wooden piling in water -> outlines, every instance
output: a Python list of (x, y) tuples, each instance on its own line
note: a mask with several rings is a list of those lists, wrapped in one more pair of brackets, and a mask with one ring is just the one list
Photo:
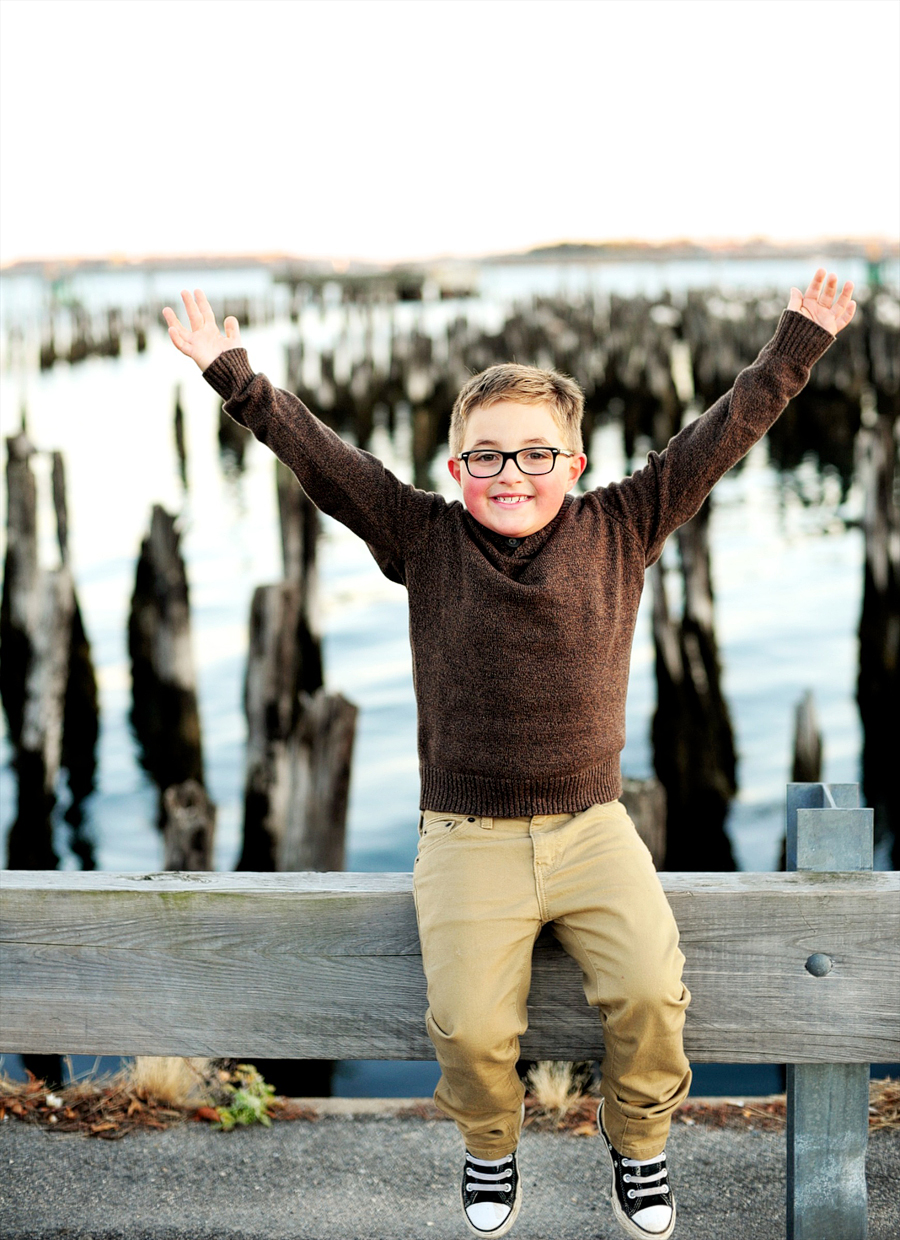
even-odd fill
[(177, 383), (175, 388), (173, 418), (173, 425), (175, 444), (179, 467), (179, 473), (183, 487), (187, 488), (188, 484), (184, 417), (184, 413), (181, 396), (181, 384)]
[(650, 851), (655, 867), (660, 870), (664, 867), (666, 852), (666, 830), (667, 800), (665, 788), (657, 778), (651, 778), (639, 780), (625, 777), (622, 781), (622, 790), (620, 798), (634, 824), (640, 837)]
[(91, 328), (90, 317), (81, 306), (76, 305), (71, 308), (71, 336), (68, 354), (68, 360), (71, 365), (84, 360), (94, 352), (94, 342)]
[(287, 745), (295, 723), (299, 652), (295, 638), (300, 614), (301, 588), (294, 581), (256, 587), (251, 603), (249, 648), (244, 690), (244, 707), (248, 723), (242, 848), (236, 869), (252, 871), (275, 871), (291, 792)]
[(226, 458), (231, 457), (230, 463), (238, 473), (243, 469), (246, 448), (252, 437), (252, 433), (229, 416), (224, 411), (223, 402), (219, 401), (217, 436), (220, 450)]
[(324, 684), (321, 642), (316, 613), (318, 588), (316, 558), (320, 526), (318, 511), (292, 472), (280, 461), (276, 460), (276, 487), (285, 581), (295, 585), (298, 590), (295, 635), (296, 670), (293, 682), (297, 692), (314, 693)]
[(301, 694), (298, 720), (289, 739), (287, 755), (291, 779), (285, 826), (276, 857), (276, 868), (280, 871), (339, 871), (344, 869), (346, 822), (353, 749), (358, 708), (340, 694), (329, 694), (321, 687), (314, 695)]
[(68, 529), (63, 460), (58, 452), (52, 453), (52, 492), (60, 557), (58, 567), (48, 568), (39, 564), (37, 482), (30, 462), (36, 451), (24, 431), (7, 439), (7, 544), (0, 615), (0, 686), (10, 734), (18, 786), (18, 810), (7, 841), (10, 868), (53, 868), (57, 863), (52, 821), (60, 768), (67, 768), (72, 799), (65, 816), (75, 829), (72, 845), (90, 867), (92, 853), (79, 832), (81, 803), (93, 785), (98, 720), (96, 680), (68, 559)]
[(25, 683), (34, 619), (34, 601), (38, 574), (36, 481), (28, 460), (36, 450), (24, 432), (7, 437), (6, 489), (7, 493), (7, 540), (0, 611), (0, 690), (11, 742), (16, 746), (21, 732), (25, 698)]
[(147, 345), (147, 318), (145, 308), (139, 308), (133, 313), (132, 324), (132, 329), (135, 340), (135, 349), (138, 354), (145, 352)]
[(823, 752), (823, 742), (817, 719), (814, 695), (811, 690), (807, 690), (795, 707), (795, 722), (792, 773), (791, 780), (795, 783), (819, 783), (821, 779)]
[[(153, 505), (149, 535), (142, 541), (128, 625), (133, 691), (130, 719), (141, 748), (141, 761), (162, 792), (171, 785), (193, 779), (204, 785), (202, 747), (191, 639), (188, 585), (175, 518), (158, 505)], [(160, 798), (159, 825), (163, 823), (163, 810)]]
[(243, 848), (237, 869), (259, 870), (338, 869), (343, 868), (344, 837), (356, 708), (339, 695), (329, 695), (324, 691), (321, 644), (316, 621), (316, 553), (319, 525), (318, 511), (290, 470), (276, 461), (276, 482), (285, 575), (285, 581), (255, 589), (251, 608), (250, 641), (245, 688), (245, 707), (248, 723), (247, 773)]
[(165, 818), (163, 829), (164, 847), (163, 870), (193, 872), (214, 870), (213, 850), (216, 814), (216, 807), (200, 784), (194, 780), (188, 780), (180, 784), (169, 786), (162, 795)]
[(671, 616), (662, 565), (659, 561), (650, 570), (653, 598), (652, 624), (656, 649), (657, 705), (652, 724), (654, 768), (667, 793), (666, 869), (728, 871), (736, 868), (725, 826), (729, 805), (736, 791), (736, 760), (732, 725), (721, 685), (721, 674), (713, 622), (713, 608), (708, 539), (709, 500), (697, 515), (677, 532), (684, 589), (684, 609), (680, 620)]
[(864, 518), (865, 556), (863, 600), (859, 625), (859, 663), (857, 698), (864, 733), (862, 763), (865, 798), (874, 809), (876, 843), (893, 834), (893, 866), (900, 869), (900, 793), (896, 776), (897, 756), (900, 751), (900, 531), (900, 510), (895, 492), (900, 479), (897, 438), (900, 421), (889, 412), (875, 417), (872, 424), (859, 431), (859, 470), (866, 498)]
[[(97, 681), (90, 646), (75, 588), (73, 583), (73, 604), (64, 708), (61, 765), (66, 769), (71, 799), (64, 816), (73, 829), (69, 845), (81, 860), (83, 869), (93, 869), (95, 864), (93, 841), (83, 831), (83, 803), (94, 789), (97, 765), (96, 748), (99, 735), (99, 707)], [(68, 514), (64, 460), (61, 452), (53, 451), (52, 456), (52, 490), (58, 546), (62, 565), (69, 565)]]
[(43, 330), (39, 353), (39, 368), (41, 372), (52, 369), (57, 359), (57, 353), (52, 319), (48, 327)]
[(97, 766), (97, 745), (99, 737), (99, 706), (97, 681), (89, 642), (76, 592), (73, 596), (72, 626), (69, 647), (69, 663), (64, 706), (61, 765), (66, 769), (71, 800), (63, 815), (73, 830), (68, 845), (79, 858), (83, 869), (93, 869), (96, 865), (93, 838), (84, 831), (84, 802), (95, 789)]
[(55, 869), (59, 861), (54, 845), (51, 815), (56, 803), (56, 785), (61, 763), (64, 708), (74, 604), (74, 589), (70, 568), (63, 566), (55, 570), (40, 570), (37, 578), (33, 606), (34, 627), (29, 635), (29, 653), (25, 678), (22, 722), (14, 759), (18, 785), (17, 814), (8, 836), (8, 866), (12, 869)]

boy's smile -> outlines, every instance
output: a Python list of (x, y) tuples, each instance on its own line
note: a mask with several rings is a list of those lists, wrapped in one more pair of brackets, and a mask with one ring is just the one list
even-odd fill
[[(564, 498), (586, 466), (586, 455), (579, 453), (572, 456), (557, 456), (551, 473), (524, 474), (513, 459), (507, 460), (499, 474), (489, 478), (480, 478), (470, 475), (464, 463), (454, 457), (448, 461), (449, 470), (462, 489), (465, 507), (478, 522), (495, 532), (516, 538), (525, 538), (550, 523), (559, 511)], [(569, 448), (549, 404), (524, 404), (513, 401), (503, 401), (473, 411), (467, 420), (462, 450), (485, 449), (511, 451), (532, 446)]]

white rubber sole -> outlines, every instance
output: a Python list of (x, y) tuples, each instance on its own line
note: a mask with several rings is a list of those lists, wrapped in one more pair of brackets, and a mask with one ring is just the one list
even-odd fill
[(672, 1217), (664, 1232), (650, 1232), (640, 1227), (629, 1219), (622, 1209), (617, 1196), (615, 1186), (615, 1170), (608, 1146), (602, 1132), (601, 1114), (603, 1106), (602, 1099), (597, 1109), (597, 1121), (601, 1145), (609, 1166), (610, 1178), (610, 1201), (616, 1220), (624, 1231), (637, 1240), (669, 1240), (673, 1233), (676, 1221), (676, 1209), (674, 1201), (672, 1207)]
[(512, 1228), (520, 1212), (522, 1197), (522, 1184), (520, 1178), (517, 1188), (516, 1197), (510, 1214), (504, 1222), (497, 1228), (491, 1231), (485, 1231), (475, 1228), (464, 1211), (464, 1218), (469, 1229), (474, 1235), (491, 1240), (504, 1236)]

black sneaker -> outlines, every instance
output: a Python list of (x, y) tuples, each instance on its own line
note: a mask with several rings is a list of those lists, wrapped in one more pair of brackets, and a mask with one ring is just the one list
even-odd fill
[(668, 1183), (665, 1151), (654, 1158), (645, 1160), (631, 1159), (620, 1154), (610, 1140), (602, 1121), (603, 1101), (597, 1110), (597, 1121), (601, 1138), (610, 1163), (612, 1174), (611, 1202), (617, 1220), (624, 1231), (640, 1240), (665, 1240), (672, 1235), (675, 1225), (676, 1209), (673, 1195)]
[(477, 1158), (466, 1151), (462, 1187), (462, 1201), (467, 1224), (475, 1235), (483, 1237), (500, 1237), (507, 1233), (517, 1218), (521, 1203), (521, 1187), (518, 1174), (516, 1152), (494, 1161)]

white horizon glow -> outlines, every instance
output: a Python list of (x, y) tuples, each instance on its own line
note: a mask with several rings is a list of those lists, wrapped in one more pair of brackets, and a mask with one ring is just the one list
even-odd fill
[(251, 0), (3, 0), (0, 76), (0, 260), (105, 255), (278, 253), (382, 260), (510, 251), (563, 241), (897, 236), (900, 216), (900, 6), (888, 0), (682, 0), (405, 0)]

